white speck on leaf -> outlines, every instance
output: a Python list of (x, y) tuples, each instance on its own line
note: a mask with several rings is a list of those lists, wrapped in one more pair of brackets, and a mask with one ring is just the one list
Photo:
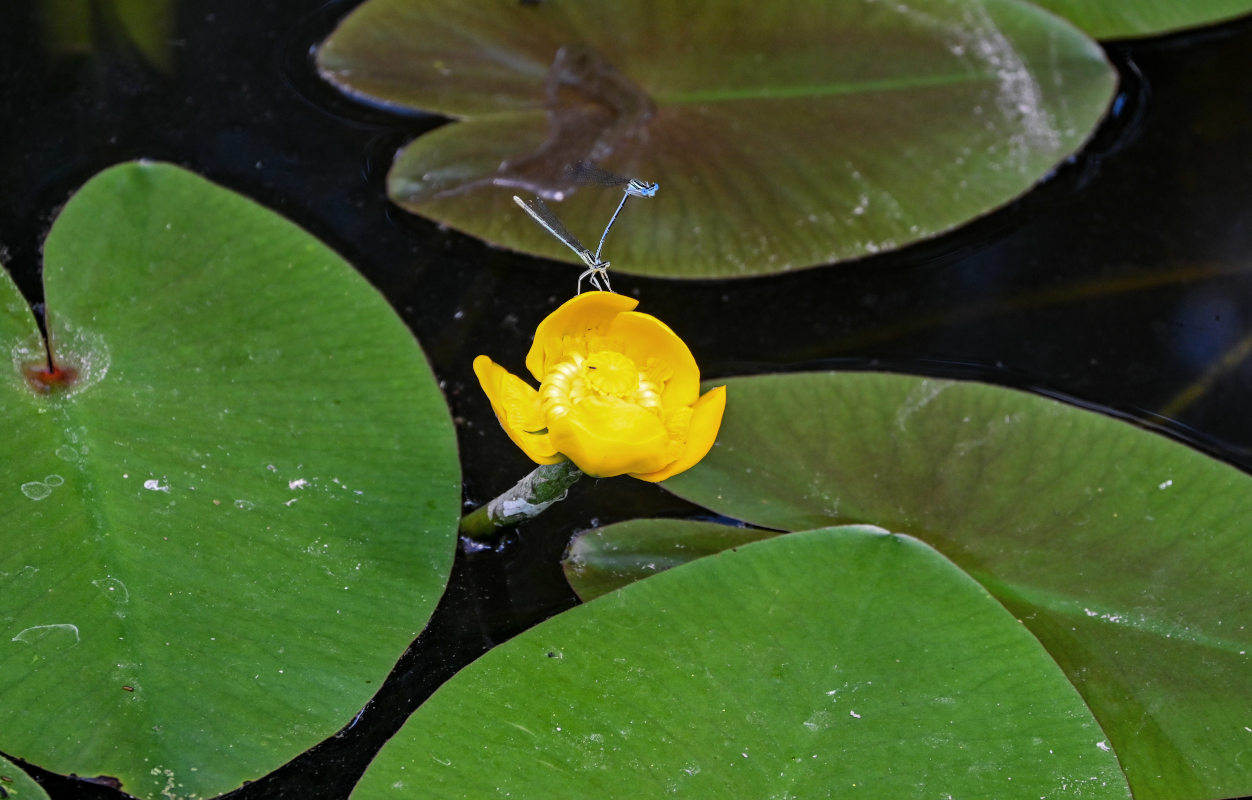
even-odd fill
[(129, 592), (124, 583), (120, 580), (111, 576), (106, 576), (105, 578), (93, 580), (92, 585), (98, 588), (113, 602), (119, 604), (124, 604), (129, 602)]
[(931, 402), (940, 394), (953, 384), (948, 381), (923, 379), (919, 385), (910, 393), (896, 413), (895, 421), (898, 428), (902, 431), (906, 430), (907, 422), (912, 416)]

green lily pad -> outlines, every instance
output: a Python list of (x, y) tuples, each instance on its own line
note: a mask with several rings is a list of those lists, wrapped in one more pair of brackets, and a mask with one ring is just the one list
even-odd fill
[(459, 474), (452, 422), (421, 351), (386, 301), (337, 255), (298, 228), (252, 202), (172, 166), (144, 163), (119, 166), (92, 178), (63, 209), (45, 243), (44, 280), (54, 373), (45, 368), (40, 331), (7, 274), (0, 278), (0, 351), (13, 355), (0, 382), (0, 536), (0, 749), (55, 772), (114, 776), (135, 797), (214, 795), (273, 769), (340, 728), (366, 702), (431, 614), (451, 568), (459, 504)]
[(441, 687), (384, 747), (351, 797), (357, 800), (425, 795), (447, 798), (632, 798), (676, 795), (704, 798), (806, 798), (861, 793), (876, 797), (934, 796), (1127, 798), (1128, 789), (1100, 728), (1061, 672), (1029, 633), (981, 588), (937, 552), (913, 539), (862, 528), (805, 532), (752, 544), (665, 572), (553, 618), (496, 648)]
[(4, 797), (8, 800), (48, 800), (48, 796), (39, 784), (31, 778), (20, 768), (0, 755), (0, 786), (4, 791)]
[(1245, 699), (1252, 696), (1252, 614), (1247, 595), (1252, 581), (1252, 477), (1182, 445), (1120, 421), (1038, 396), (984, 385), (881, 374), (796, 374), (726, 380), (731, 398), (716, 446), (700, 465), (664, 484), (679, 495), (728, 516), (775, 529), (801, 530), (839, 523), (872, 522), (922, 538), (967, 570), (1029, 627), (1068, 674), (1103, 725), (1139, 798), (1226, 797), (1252, 794), (1252, 722)]
[(1100, 0), (1035, 0), (1036, 4), (1068, 19), (1094, 37), (1108, 39), (1148, 36), (1219, 22), (1252, 12), (1252, 3), (1248, 0), (1189, 0), (1183, 3), (1176, 0), (1119, 0), (1115, 2)]
[(591, 159), (616, 172), (661, 183), (656, 199), (632, 201), (605, 248), (616, 269), (636, 274), (709, 278), (772, 273), (853, 258), (933, 236), (1016, 198), (1083, 144), (1107, 107), (1117, 80), (1098, 45), (1068, 23), (1018, 0), (920, 0), (908, 3), (730, 2), (708, 7), (648, 0), (601, 3), (498, 3), (443, 0), (369, 0), (351, 14), (317, 52), (321, 74), (350, 94), (392, 107), (431, 110), (460, 119), (418, 139), (400, 153), (388, 179), (391, 198), (417, 214), (510, 248), (571, 261), (576, 257), (513, 206), (512, 194), (573, 198), (554, 209), (574, 233), (593, 246), (622, 194), (611, 188), (577, 186), (564, 171), (579, 159)]

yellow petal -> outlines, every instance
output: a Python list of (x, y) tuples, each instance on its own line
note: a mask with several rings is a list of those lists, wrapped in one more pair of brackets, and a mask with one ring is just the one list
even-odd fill
[(687, 470), (705, 457), (716, 440), (724, 412), (726, 399), (725, 386), (719, 386), (712, 389), (698, 399), (692, 409), (692, 415), (684, 452), (677, 460), (661, 469), (650, 473), (632, 472), (631, 476), (648, 482), (657, 482)]
[(649, 373), (649, 377), (667, 381), (661, 395), (666, 408), (692, 405), (699, 397), (699, 369), (694, 357), (685, 343), (667, 325), (651, 315), (631, 311), (618, 314), (611, 324), (610, 333), (625, 355), (642, 367), (651, 361), (658, 366), (655, 376)]
[(552, 444), (584, 472), (595, 477), (610, 477), (631, 472), (648, 472), (662, 468), (671, 459), (668, 450), (670, 440), (665, 427), (656, 415), (635, 404), (613, 397), (590, 397), (575, 404), (568, 414), (551, 421), (549, 433)]
[(479, 355), (473, 362), (473, 368), (488, 399), (505, 432), (524, 453), (537, 463), (546, 464), (556, 463), (564, 459), (553, 445), (548, 434), (536, 432), (544, 425), (539, 411), (538, 392), (523, 381), (492, 361), (486, 356)]
[(541, 322), (537, 328), (532, 345), (526, 358), (526, 366), (536, 380), (543, 381), (549, 368), (564, 356), (568, 339), (583, 341), (589, 334), (606, 335), (615, 316), (637, 306), (637, 300), (611, 292), (592, 291), (578, 295), (560, 306)]

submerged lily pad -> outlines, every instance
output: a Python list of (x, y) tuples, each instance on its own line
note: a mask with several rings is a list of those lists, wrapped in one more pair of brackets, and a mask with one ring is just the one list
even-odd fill
[[(1228, 797), (1252, 794), (1252, 741), (1246, 698), (1252, 697), (1252, 621), (1247, 589), (1252, 583), (1252, 478), (1196, 451), (1123, 422), (1045, 398), (986, 385), (879, 374), (795, 374), (726, 380), (731, 397), (716, 446), (700, 465), (664, 484), (679, 495), (725, 515), (770, 528), (801, 530), (839, 523), (874, 522), (918, 537), (937, 548), (983, 584), (1036, 635), (1077, 686), (1106, 730), (1138, 798)], [(673, 556), (673, 550), (659, 546), (653, 557)]]
[(0, 750), (57, 772), (112, 776), (138, 798), (212, 796), (272, 770), (341, 727), (367, 701), (432, 612), (450, 571), (459, 505), (459, 477), (452, 423), (423, 355), (387, 302), (338, 256), (294, 225), (235, 194), (169, 165), (129, 164), (108, 170), (88, 182), (63, 209), (45, 243), (44, 277), (53, 369), (49, 369), (36, 321), (6, 273), (0, 273), (0, 351), (12, 356), (0, 383), (0, 638)]
[(39, 784), (29, 777), (25, 772), (10, 761), (0, 755), (0, 787), (4, 790), (3, 797), (7, 800), (48, 800), (48, 796)]
[(726, 277), (777, 272), (858, 257), (937, 234), (993, 209), (1024, 192), (1084, 142), (1110, 102), (1116, 80), (1098, 45), (1061, 19), (1018, 0), (911, 0), (907, 3), (788, 0), (784, 2), (723, 2), (709, 7), (649, 0), (612, 3), (498, 3), (443, 0), (368, 0), (317, 51), (321, 74), (350, 94), (393, 107), (432, 110), (461, 120), (421, 137), (400, 153), (389, 178), (389, 193), (403, 207), (491, 242), (569, 261), (575, 257), (517, 210), (512, 194), (573, 197), (555, 209), (575, 234), (593, 246), (622, 194), (611, 188), (577, 187), (565, 170), (580, 159), (596, 160), (612, 171), (661, 183), (656, 199), (632, 201), (604, 251), (621, 271), (672, 277)]
[(1119, 0), (1113, 3), (1102, 0), (1034, 0), (1036, 4), (1070, 20), (1094, 37), (1108, 39), (1147, 36), (1175, 31), (1222, 21), (1252, 12), (1252, 0), (1189, 0), (1182, 2), (1175, 0)]
[(98, 0), (89, 4), (78, 0), (42, 0), (37, 7), (43, 30), (43, 45), (52, 53), (89, 53), (108, 42), (120, 39), (161, 70), (170, 71), (172, 64), (171, 54), (176, 18), (175, 0)]
[(787, 535), (687, 564), (562, 614), (497, 647), (441, 687), (382, 750), (351, 797), (357, 800), (424, 795), (446, 798), (633, 798), (675, 795), (703, 798), (805, 798), (861, 794), (876, 797), (944, 796), (969, 797), (1128, 798), (1128, 788), (1101, 730), (1063, 674), (1019, 623), (952, 563), (917, 540), (862, 528)]
[(574, 537), (562, 562), (563, 569), (571, 586), (584, 602), (633, 582), (681, 564), (746, 544), (779, 535), (779, 531), (734, 527), (716, 523), (676, 519), (637, 519), (588, 530)]

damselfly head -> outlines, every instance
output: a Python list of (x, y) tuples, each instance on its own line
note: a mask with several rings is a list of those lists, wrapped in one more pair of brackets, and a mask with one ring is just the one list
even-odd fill
[(659, 184), (654, 182), (650, 182), (639, 179), (631, 179), (624, 189), (625, 193), (632, 196), (643, 197), (653, 197), (659, 188)]
[(606, 170), (592, 161), (580, 160), (566, 168), (565, 173), (575, 184), (609, 186), (619, 188), (628, 195), (639, 197), (653, 197), (660, 185), (638, 178), (631, 178)]

